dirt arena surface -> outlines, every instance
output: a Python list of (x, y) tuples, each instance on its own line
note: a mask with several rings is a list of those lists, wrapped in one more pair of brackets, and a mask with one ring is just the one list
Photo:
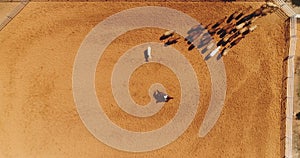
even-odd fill
[[(161, 3), (157, 2), (59, 2), (30, 2), (21, 13), (0, 32), (0, 92), (1, 105), (0, 110), (0, 156), (7, 158), (14, 157), (40, 157), (44, 158), (51, 157), (63, 158), (68, 157), (222, 157), (280, 157), (280, 114), (283, 71), (283, 60), (286, 55), (286, 32), (284, 20), (275, 14), (271, 14), (256, 21), (258, 28), (234, 47), (224, 59), (227, 76), (227, 88), (225, 104), (220, 118), (212, 130), (203, 138), (199, 138), (197, 134), (209, 104), (211, 93), (211, 86), (209, 73), (205, 62), (196, 50), (187, 51), (187, 45), (182, 41), (173, 46), (178, 50), (189, 60), (197, 74), (201, 94), (199, 107), (195, 118), (185, 133), (172, 143), (160, 149), (148, 152), (134, 153), (119, 151), (104, 144), (91, 135), (79, 118), (74, 101), (72, 91), (72, 72), (75, 57), (81, 43), (92, 28), (107, 17), (120, 11), (134, 7), (151, 5), (168, 7), (176, 9), (185, 13), (196, 19), (204, 25), (215, 22), (239, 9), (244, 9), (250, 6), (257, 9), (262, 3), (253, 2), (242, 3), (192, 2)], [(171, 70), (159, 64), (146, 64), (137, 69), (131, 77), (130, 82), (130, 92), (134, 100), (140, 104), (145, 104), (151, 99), (147, 94), (149, 86), (156, 82), (163, 84), (175, 99), (167, 103), (160, 112), (153, 116), (146, 118), (137, 118), (127, 114), (119, 109), (111, 93), (110, 77), (113, 66), (121, 55), (133, 46), (147, 42), (159, 42), (159, 37), (165, 30), (154, 28), (147, 28), (130, 31), (113, 41), (105, 51), (98, 65), (96, 75), (96, 92), (103, 109), (111, 120), (119, 126), (129, 130), (138, 131), (145, 131), (159, 128), (169, 121), (175, 114), (178, 107), (180, 93), (180, 86), (177, 78)]]
[(0, 2), (0, 22), (1, 22), (5, 19), (9, 12), (13, 10), (19, 3), (20, 2), (9, 2), (11, 3), (5, 2)]

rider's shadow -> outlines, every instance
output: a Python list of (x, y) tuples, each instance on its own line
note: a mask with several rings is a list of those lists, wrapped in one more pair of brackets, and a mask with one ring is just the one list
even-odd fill
[(157, 90), (157, 92), (156, 90), (153, 94), (154, 99), (155, 97), (156, 103), (165, 102), (166, 101), (164, 97), (165, 96), (168, 94), (161, 92)]
[(149, 57), (147, 49), (146, 51), (145, 49), (144, 54), (145, 62), (149, 62)]

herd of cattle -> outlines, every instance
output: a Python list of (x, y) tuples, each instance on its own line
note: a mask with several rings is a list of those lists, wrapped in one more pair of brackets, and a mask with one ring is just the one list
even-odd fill
[[(209, 24), (203, 28), (201, 24), (194, 26), (187, 32), (188, 36), (184, 39), (187, 43), (189, 45), (188, 50), (192, 50), (196, 47), (203, 50), (200, 51), (204, 54), (206, 52), (211, 52), (207, 55), (206, 59), (210, 58), (218, 53), (219, 53), (219, 57), (225, 56), (233, 46), (237, 45), (245, 36), (256, 29), (258, 25), (254, 25), (255, 20), (259, 18), (267, 15), (277, 10), (278, 6), (270, 2), (268, 2), (259, 8), (251, 12), (251, 7), (247, 8), (246, 10), (236, 11), (229, 16), (221, 19), (214, 24)], [(160, 38), (161, 41), (164, 41), (165, 45), (169, 45), (176, 44), (180, 40), (180, 36), (175, 34), (175, 30), (169, 30), (163, 34)]]

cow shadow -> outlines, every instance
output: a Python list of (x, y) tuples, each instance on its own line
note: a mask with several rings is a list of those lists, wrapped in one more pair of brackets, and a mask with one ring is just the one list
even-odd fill
[(144, 51), (144, 56), (145, 62), (149, 62), (149, 58), (148, 54), (147, 49)]

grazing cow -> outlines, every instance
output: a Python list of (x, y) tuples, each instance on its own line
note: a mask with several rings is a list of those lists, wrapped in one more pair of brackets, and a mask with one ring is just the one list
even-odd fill
[(165, 44), (166, 45), (171, 45), (177, 43), (180, 38), (181, 37), (173, 37), (169, 39), (168, 40)]
[(221, 53), (222, 56), (226, 56), (228, 53), (230, 49), (231, 48), (224, 48)]
[(238, 31), (239, 30), (243, 28), (246, 24), (246, 22), (244, 22), (240, 24), (235, 27)]
[(245, 36), (246, 35), (251, 32), (255, 30), (257, 27), (257, 25), (253, 25), (255, 26), (247, 27), (246, 27), (240, 30), (240, 33)]
[(229, 16), (226, 22), (227, 23), (229, 23), (237, 16), (238, 12), (236, 10), (234, 13)]
[(227, 44), (227, 42), (222, 39), (222, 41), (221, 39), (218, 43), (217, 41), (217, 46), (221, 46), (222, 45), (223, 46)]
[(226, 30), (234, 27), (234, 24), (229, 24), (225, 26), (221, 29)]
[(208, 30), (208, 33), (213, 36), (220, 28), (212, 28)]
[(215, 24), (211, 27), (214, 28), (215, 28), (222, 24), (226, 19), (227, 17), (226, 15), (225, 18), (221, 19)]
[(241, 17), (246, 13), (242, 12), (238, 14), (237, 15), (234, 19), (237, 20), (241, 18)]
[(237, 31), (236, 33), (231, 36), (227, 36), (222, 39), (224, 45), (225, 44), (226, 46), (227, 43), (232, 41), (233, 39), (239, 35)]
[(260, 8), (263, 8), (264, 9), (268, 7), (267, 4), (263, 4)]
[(274, 9), (272, 8), (267, 8), (263, 10), (261, 14), (261, 16), (265, 16), (269, 13), (275, 12), (274, 11)]
[(277, 8), (279, 7), (275, 4), (271, 2), (268, 2), (265, 4), (269, 7)]
[(259, 17), (254, 17), (250, 22), (250, 24), (254, 23), (258, 18)]
[(229, 43), (231, 41), (228, 40), (224, 42), (223, 41), (222, 46), (226, 46), (228, 42)]
[(234, 40), (234, 39), (240, 35), (240, 34), (241, 33), (237, 32), (235, 33), (230, 37), (229, 38), (227, 41), (230, 42)]
[(170, 30), (168, 31), (167, 31), (162, 35), (166, 36), (170, 36), (174, 35), (175, 31), (176, 30)]
[(164, 40), (174, 35), (175, 31), (173, 30), (168, 30), (170, 31), (166, 31), (160, 38), (160, 40)]
[(255, 26), (251, 26), (249, 29), (251, 32), (255, 30), (257, 27), (257, 25), (253, 25)]
[(230, 44), (230, 48), (238, 44), (244, 37), (243, 35), (242, 37), (240, 37), (236, 39)]
[(248, 27), (244, 32), (242, 32), (243, 37), (244, 36), (250, 33), (250, 31)]
[(251, 14), (255, 17), (257, 17), (261, 15), (262, 14), (262, 10), (264, 9), (260, 8), (256, 10)]
[(241, 20), (237, 21), (236, 25), (238, 25), (251, 19), (251, 17), (252, 19), (254, 15), (251, 14), (249, 15), (244, 16)]
[(248, 30), (249, 30), (249, 27), (245, 27), (243, 28), (238, 32), (241, 34), (242, 34)]
[(221, 34), (222, 33), (226, 31), (222, 29), (224, 28), (221, 29), (217, 31), (217, 35)]
[(239, 19), (251, 9), (251, 7), (248, 7), (247, 9), (238, 14), (235, 18), (235, 20), (238, 20)]
[(225, 37), (217, 43), (217, 46), (221, 46), (220, 45), (224, 46), (230, 41), (228, 41), (230, 36), (227, 36)]
[(170, 31), (167, 31), (162, 35), (167, 36), (173, 36), (175, 32), (175, 30), (168, 30)]
[(234, 24), (228, 24), (226, 25), (221, 29), (217, 32), (218, 35), (224, 33), (224, 32), (228, 33), (234, 28)]
[(218, 36), (221, 38), (225, 37), (227, 33), (228, 32), (224, 31)]
[[(252, 20), (244, 22), (244, 23), (244, 25), (242, 26), (243, 27), (241, 28), (246, 27), (252, 24), (258, 17), (253, 18)], [(243, 23), (241, 24), (239, 25), (242, 25)]]
[(261, 16), (262, 12), (264, 9), (265, 8), (260, 8), (256, 10), (252, 13), (253, 17), (256, 17)]
[(244, 36), (255, 30), (257, 27), (257, 25), (253, 25), (255, 26), (248, 27), (244, 30), (241, 30), (240, 33)]
[(229, 40), (230, 36), (227, 36), (223, 38), (222, 41), (227, 42)]
[(212, 23), (209, 24), (204, 27), (204, 29), (208, 29), (211, 24)]
[(192, 43), (188, 48), (189, 51), (193, 50), (195, 47), (194, 43), (193, 45)]
[(235, 27), (233, 26), (231, 27), (225, 30), (227, 31), (224, 32), (229, 33), (236, 32), (234, 31)]

